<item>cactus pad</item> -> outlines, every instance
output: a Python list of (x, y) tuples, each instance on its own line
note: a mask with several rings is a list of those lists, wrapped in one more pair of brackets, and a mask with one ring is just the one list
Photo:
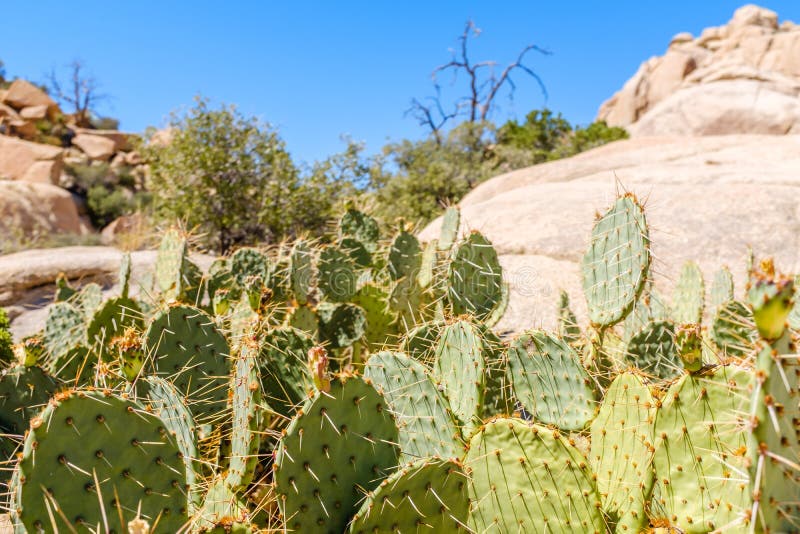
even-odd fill
[(163, 310), (154, 317), (145, 334), (145, 352), (157, 374), (171, 381), (182, 395), (186, 397), (193, 415), (200, 425), (213, 422), (225, 413), (231, 364), (228, 344), (210, 317), (201, 310), (187, 305), (178, 305)]
[[(121, 515), (124, 524), (139, 515), (160, 531), (176, 533), (187, 518), (186, 466), (175, 440), (167, 431), (163, 422), (133, 402), (99, 392), (73, 392), (58, 396), (31, 425), (19, 466), (19, 483), (15, 489), (19, 518), (29, 532), (48, 530), (69, 530), (65, 520), (82, 528), (116, 528)], [(56, 504), (59, 514), (50, 513)]]
[(522, 406), (540, 422), (554, 425), (563, 430), (570, 431), (581, 431), (595, 415), (596, 401), (591, 379), (581, 364), (580, 359), (574, 351), (564, 340), (541, 331), (532, 331), (518, 337), (512, 344), (508, 352), (508, 362), (515, 396)]
[(107, 348), (113, 339), (123, 334), (126, 328), (131, 328), (141, 329), (143, 323), (141, 308), (135, 300), (119, 297), (104, 302), (95, 313), (87, 329), (88, 342), (92, 348), (96, 348), (102, 359), (107, 360), (110, 356)]
[(472, 437), (464, 463), (470, 477), (469, 492), (471, 503), (469, 526), (476, 532), (515, 532), (604, 533), (606, 528), (601, 512), (600, 499), (585, 459), (562, 435), (550, 428), (516, 419), (500, 418), (488, 423)]
[(666, 320), (651, 323), (630, 339), (626, 348), (625, 358), (628, 363), (650, 376), (658, 379), (667, 380), (674, 378), (683, 372), (683, 365), (680, 359), (675, 342), (675, 332), (674, 325)]
[(656, 402), (640, 377), (632, 373), (623, 373), (614, 380), (606, 393), (598, 415), (591, 424), (591, 449), (589, 457), (591, 466), (596, 475), (597, 487), (605, 512), (617, 520), (616, 532), (634, 534), (642, 531), (647, 525), (646, 504), (649, 499), (654, 480), (652, 467), (653, 427), (656, 410)]
[(287, 417), (293, 416), (297, 408), (307, 398), (312, 382), (306, 363), (308, 351), (313, 347), (313, 340), (301, 331), (288, 327), (270, 330), (262, 341), (258, 360), (261, 383), (266, 403), (278, 413)]
[(445, 211), (443, 215), (441, 228), (437, 246), (440, 251), (449, 251), (458, 238), (458, 232), (460, 224), (460, 210), (455, 206), (450, 206)]
[(420, 459), (412, 464), (401, 468), (381, 483), (377, 489), (370, 493), (353, 520), (348, 531), (352, 534), (365, 534), (377, 532), (411, 532), (428, 531), (438, 533), (448, 533), (465, 532), (469, 505), (467, 490), (467, 479), (458, 462), (436, 459)]
[(592, 232), (590, 245), (582, 260), (583, 289), (587, 300), (590, 320), (593, 324), (604, 326), (612, 325), (623, 319), (637, 299), (644, 286), (650, 265), (649, 234), (643, 209), (634, 196), (629, 194), (617, 199), (612, 207), (595, 222)]
[(27, 367), (22, 364), (5, 370), (0, 374), (0, 427), (7, 431), (17, 434), (22, 434), (27, 430), (30, 420), (41, 411), (58, 387), (56, 381), (40, 368), (35, 366)]
[(294, 245), (291, 251), (290, 260), (289, 282), (291, 291), (296, 301), (301, 305), (307, 303), (312, 286), (313, 266), (313, 252), (307, 241), (302, 240), (298, 240)]
[(732, 300), (719, 306), (712, 325), (711, 336), (714, 342), (724, 355), (738, 357), (746, 355), (752, 350), (754, 342), (758, 335), (750, 308), (740, 301)]
[(368, 382), (356, 377), (341, 377), (332, 382), (330, 391), (326, 393), (317, 392), (306, 404), (300, 414), (290, 424), (280, 442), (275, 458), (274, 477), (281, 510), (288, 531), (341, 533), (356, 510), (362, 494), (375, 488), (397, 464), (399, 451), (397, 445), (398, 430), (385, 401)]
[(695, 262), (689, 261), (684, 264), (677, 282), (673, 295), (672, 316), (675, 322), (681, 324), (698, 324), (702, 321), (705, 297), (705, 287), (702, 272), (699, 267)]
[(464, 445), (461, 441), (460, 431), (447, 407), (447, 402), (438, 390), (429, 373), (421, 364), (401, 353), (385, 351), (371, 356), (365, 368), (365, 375), (384, 396), (396, 418), (399, 429), (399, 442), (402, 454), (401, 460), (405, 463), (412, 461), (416, 458), (427, 458), (436, 456), (444, 458), (461, 458)]
[(489, 241), (478, 232), (474, 231), (462, 242), (456, 248), (449, 266), (447, 296), (455, 315), (470, 314), (480, 319), (487, 318), (503, 299), (502, 270), (495, 250)]
[(360, 307), (353, 304), (341, 304), (321, 303), (316, 310), (319, 322), (319, 337), (321, 341), (329, 343), (331, 348), (341, 348), (349, 346), (361, 339), (366, 330), (366, 312)]
[(390, 276), (395, 280), (405, 277), (417, 277), (421, 266), (421, 248), (418, 239), (412, 234), (406, 231), (401, 231), (395, 238), (390, 247), (388, 257), (388, 268)]
[(225, 483), (232, 488), (246, 488), (252, 481), (258, 459), (258, 452), (260, 445), (260, 431), (262, 422), (261, 397), (261, 390), (256, 369), (258, 354), (258, 344), (252, 340), (243, 340), (235, 363), (231, 386), (233, 391), (229, 406), (233, 414), (231, 429), (229, 462)]
[(48, 360), (55, 359), (77, 344), (85, 342), (87, 328), (84, 315), (78, 308), (67, 302), (58, 302), (50, 307), (45, 325), (43, 341), (48, 354)]
[(335, 247), (326, 247), (320, 254), (318, 265), (318, 288), (323, 297), (332, 302), (346, 302), (355, 294), (357, 282), (354, 263), (348, 255)]
[(377, 250), (379, 237), (379, 227), (377, 221), (373, 218), (357, 210), (351, 208), (346, 211), (340, 220), (339, 225), (339, 229), (340, 237), (350, 237), (360, 241), (369, 252), (373, 252)]

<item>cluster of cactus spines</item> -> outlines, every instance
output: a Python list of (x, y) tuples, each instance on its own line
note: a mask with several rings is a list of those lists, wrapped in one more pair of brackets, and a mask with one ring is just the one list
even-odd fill
[(616, 526), (616, 532), (634, 534), (646, 529), (648, 519), (646, 507), (650, 497), (654, 480), (652, 467), (653, 447), (653, 426), (657, 404), (643, 378), (633, 372), (625, 372), (616, 377), (606, 393), (597, 416), (591, 423), (591, 445), (589, 457), (591, 467), (595, 474), (598, 492), (605, 512)]
[(645, 285), (650, 266), (649, 233), (643, 209), (633, 194), (627, 194), (618, 199), (610, 209), (595, 222), (592, 232), (590, 245), (582, 260), (583, 289), (587, 299), (590, 320), (593, 324), (605, 327), (610, 326), (622, 320), (634, 304)]
[(398, 469), (369, 494), (350, 524), (348, 532), (352, 534), (366, 534), (376, 532), (421, 532), (452, 533), (468, 531), (467, 520), (469, 505), (467, 490), (467, 477), (457, 461), (425, 457)]
[(674, 321), (680, 324), (695, 324), (700, 323), (703, 316), (705, 297), (705, 287), (702, 272), (697, 264), (692, 261), (687, 261), (682, 268), (673, 293), (671, 314)]
[(383, 395), (395, 416), (399, 430), (399, 441), (402, 462), (410, 462), (417, 458), (441, 457), (446, 458), (460, 458), (464, 445), (461, 438), (461, 432), (449, 410), (446, 400), (438, 389), (430, 372), (420, 363), (399, 352), (383, 351), (371, 356), (366, 365), (364, 374)]
[(457, 245), (449, 265), (447, 297), (454, 315), (469, 314), (479, 319), (486, 319), (503, 299), (503, 290), (502, 271), (496, 251), (488, 240), (478, 232), (474, 231), (462, 242)]
[(595, 415), (596, 410), (595, 387), (589, 375), (582, 365), (579, 357), (565, 340), (542, 331), (531, 331), (516, 338), (508, 349), (508, 365), (511, 376), (514, 396), (526, 411), (540, 422), (553, 425), (565, 431), (582, 431)]
[(472, 437), (464, 462), (469, 479), (468, 488), (471, 505), (468, 525), (474, 532), (553, 532), (600, 533), (606, 530), (599, 497), (587, 461), (565, 436), (549, 427), (511, 418), (497, 418), (486, 423)]
[[(102, 288), (94, 283), (77, 290), (62, 282), (44, 330), (18, 343), (0, 378), (0, 448), (15, 471), (8, 485), (21, 532), (25, 521), (42, 521), (42, 529), (149, 532), (255, 532), (260, 528), (291, 531), (454, 531), (699, 532), (719, 531), (790, 532), (800, 523), (800, 453), (797, 361), (793, 343), (798, 323), (792, 279), (776, 275), (770, 263), (751, 264), (746, 298), (735, 293), (728, 270), (718, 272), (706, 307), (698, 268), (689, 262), (668, 308), (649, 278), (649, 235), (640, 204), (628, 193), (597, 221), (582, 267), (589, 317), (588, 329), (582, 329), (562, 294), (557, 334), (530, 330), (511, 340), (491, 330), (505, 310), (508, 296), (494, 249), (478, 232), (459, 237), (459, 210), (447, 209), (439, 239), (421, 245), (402, 222), (395, 237), (383, 240), (376, 220), (350, 208), (328, 245), (304, 240), (267, 249), (244, 248), (214, 262), (205, 276), (188, 258), (187, 236), (179, 229), (167, 232), (158, 254), (154, 287), (141, 275), (139, 292), (133, 291), (124, 258), (117, 296), (103, 303)], [(95, 479), (83, 455), (107, 448), (121, 453)], [(156, 464), (146, 475), (176, 482), (168, 492), (139, 477), (148, 458)], [(138, 437), (138, 428), (158, 426), (160, 454)], [(110, 423), (85, 426), (83, 419), (98, 409)], [(55, 423), (70, 416), (71, 434)], [(120, 412), (140, 418), (134, 426)], [(166, 450), (175, 454), (171, 465), (163, 457)], [(172, 509), (170, 520), (156, 511)]]
[(331, 382), (329, 392), (316, 392), (286, 429), (275, 455), (274, 476), (280, 506), (287, 530), (298, 532), (343, 532), (348, 522), (357, 511), (362, 492), (374, 489), (397, 465), (399, 452), (397, 444), (398, 432), (394, 419), (383, 397), (366, 381), (359, 377), (342, 375)]
[(175, 305), (167, 308), (156, 314), (150, 322), (144, 336), (144, 350), (147, 357), (146, 366), (152, 366), (152, 372), (170, 380), (189, 401), (189, 408), (199, 424), (216, 422), (224, 411), (228, 396), (228, 382), (232, 367), (229, 344), (210, 316), (200, 309), (185, 305)]
[(179, 448), (161, 420), (136, 403), (111, 394), (88, 391), (70, 391), (57, 395), (31, 424), (19, 463), (13, 511), (18, 521), (30, 532), (52, 532), (69, 529), (73, 524), (89, 531), (111, 531), (121, 519), (120, 529), (124, 530), (128, 520), (141, 515), (158, 531), (175, 532), (186, 522), (189, 504), (185, 462)]

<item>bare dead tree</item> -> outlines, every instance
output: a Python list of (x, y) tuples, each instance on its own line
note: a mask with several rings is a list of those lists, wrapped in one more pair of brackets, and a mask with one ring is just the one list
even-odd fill
[(95, 110), (97, 105), (109, 97), (99, 92), (99, 84), (94, 77), (86, 74), (83, 62), (75, 59), (69, 66), (69, 76), (65, 84), (61, 83), (54, 68), (48, 76), (48, 88), (51, 94), (66, 108), (72, 109), (77, 123), (81, 126), (88, 126), (90, 122), (90, 114)]
[[(437, 143), (441, 145), (443, 128), (451, 120), (462, 115), (470, 122), (486, 121), (495, 105), (495, 100), (503, 87), (509, 86), (509, 99), (513, 100), (516, 84), (512, 76), (518, 70), (535, 79), (543, 95), (547, 98), (547, 90), (539, 75), (525, 63), (527, 55), (532, 51), (547, 55), (551, 52), (532, 44), (525, 46), (519, 53), (516, 60), (503, 68), (501, 72), (497, 74), (497, 63), (493, 61), (484, 61), (473, 63), (469, 56), (468, 45), (471, 36), (477, 38), (482, 31), (469, 19), (459, 40), (459, 50), (452, 50), (452, 58), (449, 62), (439, 66), (431, 74), (436, 94), (421, 101), (415, 97), (406, 113), (415, 117), (421, 126), (426, 127), (435, 137)], [(440, 75), (447, 72), (453, 72), (452, 85), (456, 82), (460, 73), (466, 74), (468, 85), (468, 95), (460, 98), (453, 105), (453, 111), (445, 112), (445, 108), (441, 101), (441, 92)]]

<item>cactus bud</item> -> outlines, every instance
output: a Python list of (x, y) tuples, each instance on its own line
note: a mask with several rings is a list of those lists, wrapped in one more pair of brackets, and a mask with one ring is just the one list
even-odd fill
[(326, 349), (320, 346), (316, 346), (311, 348), (308, 352), (308, 366), (310, 371), (316, 388), (322, 392), (328, 392), (330, 389), (330, 376), (328, 370), (329, 361)]
[(697, 323), (680, 325), (676, 332), (676, 337), (675, 341), (678, 352), (685, 369), (691, 372), (697, 372), (702, 366), (702, 337), (700, 327)]
[(112, 350), (116, 351), (124, 373), (127, 379), (133, 381), (138, 377), (144, 364), (144, 353), (142, 349), (142, 343), (138, 332), (133, 328), (126, 328), (122, 335), (112, 339), (111, 344)]
[(14, 354), (19, 364), (28, 367), (36, 366), (40, 361), (45, 351), (45, 347), (42, 339), (37, 336), (29, 336), (13, 347)]
[(760, 266), (752, 271), (748, 287), (748, 299), (753, 309), (753, 313), (756, 325), (761, 337), (767, 340), (775, 340), (782, 336), (786, 326), (787, 319), (793, 307), (794, 299), (794, 291), (793, 280), (789, 277), (777, 274), (771, 259), (761, 261)]

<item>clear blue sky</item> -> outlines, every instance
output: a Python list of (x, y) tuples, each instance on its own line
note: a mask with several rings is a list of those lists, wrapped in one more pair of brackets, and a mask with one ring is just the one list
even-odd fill
[[(243, 112), (276, 124), (297, 161), (314, 161), (342, 148), (341, 133), (366, 142), (369, 151), (376, 151), (389, 139), (418, 138), (423, 132), (412, 118), (403, 118), (411, 98), (431, 94), (430, 71), (446, 60), (467, 19), (471, 17), (484, 32), (472, 47), (474, 60), (493, 59), (503, 64), (514, 59), (519, 49), (532, 42), (553, 52), (553, 56), (531, 56), (530, 65), (542, 76), (550, 96), (546, 103), (536, 86), (518, 74), (519, 86), (513, 107), (504, 99), (496, 121), (512, 116), (523, 117), (530, 109), (545, 106), (563, 113), (570, 121), (584, 124), (592, 121), (600, 103), (618, 89), (646, 58), (663, 53), (672, 35), (684, 30), (697, 35), (704, 27), (726, 23), (742, 1), (706, 0), (518, 1), (514, 2), (440, 1), (283, 1), (83, 1), (71, 2), (40, 0), (33, 2), (8, 2), (3, 5), (0, 55), (9, 74), (43, 82), (46, 72), (80, 57), (113, 100), (100, 111), (120, 119), (123, 130), (140, 131), (149, 125), (163, 125), (171, 110), (190, 105), (195, 94), (202, 94), (217, 102), (236, 103)], [(761, 4), (778, 12), (781, 19), (800, 21), (800, 0), (769, 0)]]

